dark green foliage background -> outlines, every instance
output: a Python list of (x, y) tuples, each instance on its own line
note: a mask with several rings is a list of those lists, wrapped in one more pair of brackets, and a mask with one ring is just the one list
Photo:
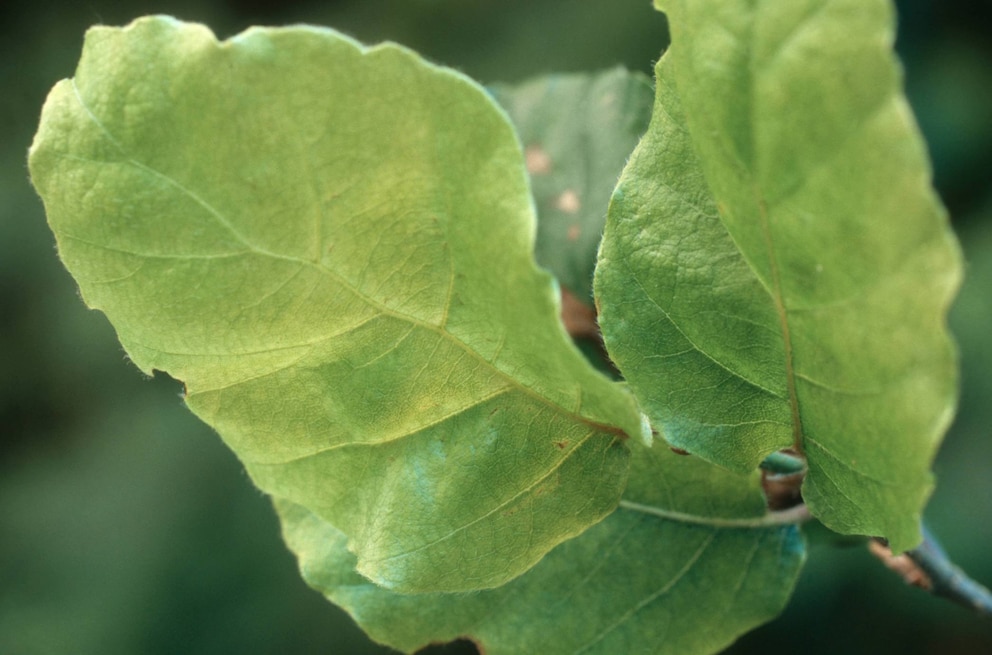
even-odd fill
[[(45, 93), (59, 79), (72, 75), (86, 27), (95, 23), (122, 24), (144, 13), (166, 13), (207, 23), (223, 38), (253, 24), (319, 23), (335, 26), (367, 42), (391, 38), (486, 82), (513, 81), (551, 70), (597, 70), (620, 63), (649, 72), (666, 37), (665, 22), (644, 0), (415, 0), (264, 3), (260, 0), (66, 3), (41, 1), (3, 4), (0, 14), (0, 458), (0, 652), (14, 654), (329, 653), (345, 655), (377, 652), (348, 618), (305, 587), (280, 539), (274, 514), (220, 441), (182, 407), (177, 384), (165, 378), (145, 382), (125, 358), (105, 318), (82, 307), (73, 283), (56, 258), (40, 204), (28, 184), (25, 157)], [(956, 559), (986, 585), (992, 583), (992, 402), (992, 136), (992, 46), (981, 28), (992, 21), (992, 10), (984, 0), (906, 0), (901, 2), (900, 51), (907, 69), (907, 89), (931, 147), (938, 187), (952, 212), (969, 260), (968, 281), (952, 317), (961, 346), (964, 379), (960, 414), (937, 461), (938, 489), (927, 516)], [(992, 625), (909, 588), (876, 564), (859, 544), (840, 547), (829, 534), (811, 531), (812, 551), (796, 595), (782, 619), (742, 639), (730, 652), (962, 654), (992, 652)]]

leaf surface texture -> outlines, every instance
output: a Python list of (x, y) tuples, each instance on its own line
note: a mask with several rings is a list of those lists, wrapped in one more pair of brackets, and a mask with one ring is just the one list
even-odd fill
[(630, 486), (619, 509), (598, 525), (553, 550), (532, 570), (501, 588), (474, 593), (402, 595), (374, 586), (354, 572), (354, 558), (346, 551), (344, 535), (299, 506), (276, 499), (287, 543), (298, 556), (303, 577), (314, 587), (347, 610), (372, 638), (410, 654), (427, 644), (467, 637), (481, 646), (488, 655), (516, 655), (520, 653), (611, 655), (618, 653), (651, 653), (657, 655), (704, 655), (722, 650), (741, 634), (777, 615), (791, 592), (804, 557), (804, 544), (796, 526), (768, 523), (756, 476), (730, 473), (698, 459), (675, 456), (662, 445), (650, 449), (633, 441)]
[(670, 1), (659, 3), (669, 16), (673, 45), (658, 64), (656, 102), (651, 126), (624, 173), (613, 199), (597, 270), (596, 289), (606, 346), (654, 423), (674, 445), (735, 470), (752, 470), (768, 453), (791, 446), (805, 453), (809, 469), (802, 495), (813, 513), (835, 531), (887, 537), (898, 552), (919, 542), (919, 515), (932, 487), (929, 464), (953, 412), (956, 380), (954, 351), (945, 326), (946, 311), (960, 278), (959, 254), (943, 210), (930, 185), (930, 171), (923, 143), (902, 93), (899, 68), (891, 52), (894, 20), (888, 0)]
[(188, 407), (221, 433), (261, 489), (300, 506), (344, 533), (361, 573), (384, 587), (408, 591), (458, 591), (496, 586), (531, 568), (550, 548), (596, 523), (616, 507), (628, 473), (627, 435), (641, 438), (641, 418), (630, 395), (587, 365), (560, 326), (554, 282), (533, 263), (535, 225), (521, 149), (506, 116), (480, 87), (457, 73), (431, 65), (395, 44), (367, 49), (330, 30), (310, 27), (249, 30), (222, 43), (203, 27), (155, 16), (119, 29), (97, 27), (88, 33), (77, 75), (52, 89), (30, 157), (32, 179), (42, 197), (64, 262), (79, 284), (85, 301), (108, 316), (131, 359), (144, 371), (162, 370), (184, 382)]

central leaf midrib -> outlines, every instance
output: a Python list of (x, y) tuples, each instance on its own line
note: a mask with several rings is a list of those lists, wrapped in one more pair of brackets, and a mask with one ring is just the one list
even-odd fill
[[(198, 204), (237, 240), (256, 254), (301, 264), (322, 272), (341, 284), (357, 297), (384, 315), (408, 322), (431, 331), (452, 342), (478, 361), (492, 368), (510, 384), (561, 414), (601, 431), (625, 438), (628, 436), (622, 428), (606, 425), (564, 407), (558, 403), (520, 382), (484, 357), (473, 348), (442, 327), (393, 309), (361, 292), (350, 280), (317, 262), (270, 251), (253, 243), (237, 230), (234, 225), (207, 201), (169, 176), (133, 158), (118, 139), (108, 130), (84, 101), (73, 78), (71, 84), (74, 95), (81, 107), (100, 132), (126, 157), (126, 163), (159, 178)], [(449, 301), (452, 295), (451, 280), (446, 295)], [(446, 321), (449, 308), (446, 304), (442, 315)]]
[(757, 84), (757, 66), (753, 44), (755, 40), (755, 25), (757, 18), (752, 15), (748, 28), (746, 49), (747, 67), (747, 135), (751, 160), (746, 169), (751, 179), (751, 187), (754, 194), (755, 208), (758, 214), (762, 234), (766, 249), (772, 283), (770, 291), (782, 334), (784, 351), (786, 381), (793, 432), (793, 447), (800, 455), (804, 455), (803, 436), (803, 428), (798, 399), (793, 359), (793, 347), (787, 308), (785, 307), (780, 271), (770, 224), (765, 194), (759, 182), (763, 177), (755, 172), (762, 162), (756, 137), (755, 117), (758, 113), (755, 104), (760, 97), (755, 91)]
[[(711, 199), (716, 210), (715, 218), (723, 224), (723, 228), (737, 252), (754, 275), (756, 280), (767, 293), (773, 303), (783, 341), (787, 399), (789, 407), (794, 448), (802, 455), (803, 451), (803, 429), (799, 407), (793, 360), (793, 349), (787, 309), (784, 304), (781, 279), (763, 195), (753, 172), (754, 164), (753, 160), (744, 166), (751, 178), (750, 182), (755, 198), (755, 209), (759, 218), (761, 232), (770, 266), (771, 280), (767, 280), (758, 274), (756, 266), (723, 220), (723, 212), (712, 184), (707, 180)], [(748, 122), (752, 127), (748, 130), (749, 150), (752, 157), (756, 156), (755, 132), (753, 128), (754, 75), (751, 50), (748, 46)], [(685, 128), (691, 146), (701, 166), (703, 160), (699, 153), (690, 113), (683, 109)], [(718, 366), (755, 387), (764, 390), (763, 386), (753, 383), (746, 377), (708, 355), (703, 349), (696, 346), (696, 350), (708, 357)], [(681, 105), (681, 92), (678, 75), (675, 75), (675, 91)], [(674, 55), (682, 49), (673, 47), (669, 54)], [(676, 58), (673, 62), (676, 71), (680, 64)], [(701, 168), (705, 179), (707, 175), (705, 169)], [(679, 122), (673, 120), (672, 124), (678, 126)], [(772, 394), (784, 400), (780, 394)], [(657, 106), (666, 109), (662, 104)], [(700, 211), (704, 216), (708, 213)]]
[[(769, 264), (771, 280), (767, 281), (759, 274), (757, 267), (722, 219), (722, 213), (711, 183), (706, 179), (712, 199), (717, 204), (720, 220), (738, 253), (753, 273), (755, 278), (768, 293), (772, 301), (779, 323), (784, 349), (784, 363), (787, 393), (792, 425), (793, 448), (803, 455), (804, 433), (798, 398), (793, 358), (793, 347), (787, 309), (784, 302), (780, 270), (775, 250), (765, 197), (755, 170), (760, 164), (759, 148), (757, 143), (755, 121), (757, 96), (755, 92), (757, 72), (753, 45), (756, 19), (752, 16), (747, 26), (747, 33), (741, 37), (746, 54), (744, 55), (746, 103), (747, 149), (745, 160), (741, 162), (748, 178), (754, 201), (754, 210), (757, 214), (760, 230)], [(692, 111), (683, 111), (690, 141), (695, 152), (699, 153), (694, 135), (698, 133), (698, 128), (693, 130)], [(681, 96), (682, 85), (676, 76), (676, 91)], [(675, 45), (671, 52), (681, 52), (683, 47)], [(702, 169), (704, 178), (708, 178), (706, 170)], [(703, 158), (697, 154), (701, 165)]]
[(786, 382), (793, 427), (793, 447), (800, 455), (804, 454), (803, 442), (804, 438), (796, 385), (791, 334), (788, 316), (788, 311), (784, 304), (778, 262), (775, 252), (768, 216), (767, 209), (759, 188), (755, 184), (756, 202), (760, 219), (761, 228), (766, 247), (772, 281), (772, 298), (782, 331), (785, 361)]
[[(712, 184), (707, 183), (712, 197), (718, 208), (718, 215), (737, 252), (752, 271), (756, 279), (769, 294), (777, 316), (783, 341), (786, 384), (793, 434), (793, 447), (800, 455), (804, 454), (804, 434), (798, 398), (793, 358), (793, 348), (788, 313), (784, 300), (780, 271), (774, 245), (765, 196), (759, 181), (760, 177), (755, 171), (759, 164), (759, 158), (754, 117), (756, 113), (755, 105), (756, 65), (752, 44), (754, 40), (755, 18), (748, 25), (745, 45), (746, 53), (746, 95), (748, 161), (742, 162), (750, 183), (756, 213), (769, 264), (770, 284), (759, 275), (756, 266), (723, 220)], [(695, 141), (690, 112), (685, 113), (691, 143)]]
[[(242, 241), (246, 246), (255, 250), (258, 255), (284, 259), (308, 266), (340, 283), (358, 298), (373, 308), (380, 315), (411, 323), (415, 326), (437, 334), (441, 338), (449, 341), (478, 361), (494, 370), (512, 386), (562, 414), (606, 432), (627, 435), (622, 429), (601, 424), (561, 405), (520, 382), (499, 367), (493, 362), (488, 360), (462, 340), (443, 327), (394, 309), (360, 291), (354, 284), (337, 272), (320, 264), (294, 257), (271, 252), (256, 247), (247, 241)], [(448, 307), (443, 310), (443, 316), (447, 319)]]

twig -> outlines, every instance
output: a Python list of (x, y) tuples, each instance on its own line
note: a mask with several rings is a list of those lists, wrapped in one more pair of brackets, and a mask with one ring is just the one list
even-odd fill
[(939, 543), (924, 525), (922, 529), (924, 539), (921, 545), (905, 554), (933, 581), (931, 593), (973, 610), (983, 616), (992, 617), (992, 595), (987, 588), (973, 580), (957, 566), (952, 563)]
[(952, 563), (943, 548), (924, 525), (922, 529), (924, 539), (919, 547), (895, 556), (882, 539), (874, 539), (869, 542), (869, 550), (888, 567), (900, 575), (908, 584), (919, 587), (935, 595), (972, 610), (985, 617), (992, 617), (992, 593), (986, 588), (969, 577), (958, 567)]

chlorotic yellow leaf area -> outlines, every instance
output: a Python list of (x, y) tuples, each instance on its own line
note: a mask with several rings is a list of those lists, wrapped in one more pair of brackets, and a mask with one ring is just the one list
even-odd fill
[(505, 115), (479, 85), (390, 44), (367, 49), (333, 31), (316, 27), (254, 28), (220, 43), (206, 27), (154, 16), (121, 28), (96, 27), (88, 33), (77, 73), (52, 89), (30, 155), (31, 177), (42, 198), (64, 263), (79, 284), (85, 302), (107, 314), (130, 358), (144, 371), (162, 370), (185, 383), (187, 405), (222, 435), (261, 489), (305, 509), (344, 535), (359, 572), (382, 587), (403, 591), (463, 591), (493, 587), (521, 575), (556, 545), (596, 524), (616, 508), (627, 479), (630, 441), (648, 439), (632, 396), (588, 365), (560, 326), (556, 283), (533, 262), (535, 221), (521, 147)]

